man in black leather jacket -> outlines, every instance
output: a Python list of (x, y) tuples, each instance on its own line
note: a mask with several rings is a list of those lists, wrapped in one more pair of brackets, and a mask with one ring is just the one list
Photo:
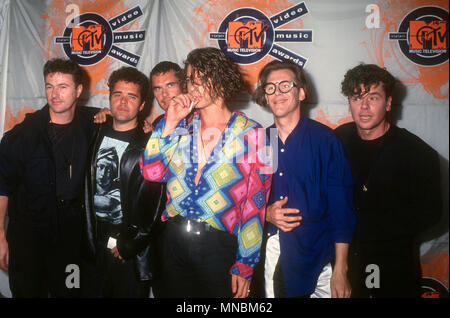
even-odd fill
[(164, 185), (145, 181), (140, 174), (139, 161), (149, 136), (143, 132), (139, 120), (143, 112), (148, 92), (148, 78), (133, 67), (124, 67), (111, 74), (108, 84), (110, 89), (110, 104), (112, 119), (99, 126), (96, 137), (90, 149), (89, 160), (86, 179), (86, 209), (84, 229), (85, 249), (83, 253), (86, 260), (82, 273), (82, 295), (86, 297), (147, 297), (153, 274), (150, 263), (151, 245), (150, 236), (163, 208), (165, 198)]

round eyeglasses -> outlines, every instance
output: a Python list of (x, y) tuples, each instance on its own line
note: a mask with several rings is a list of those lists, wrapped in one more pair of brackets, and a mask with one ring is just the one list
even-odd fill
[(287, 93), (291, 91), (293, 87), (299, 87), (292, 81), (283, 81), (276, 83), (272, 83), (270, 82), (265, 84), (263, 87), (265, 94), (270, 95), (274, 94), (276, 92), (276, 88), (278, 85), (278, 90), (282, 93)]

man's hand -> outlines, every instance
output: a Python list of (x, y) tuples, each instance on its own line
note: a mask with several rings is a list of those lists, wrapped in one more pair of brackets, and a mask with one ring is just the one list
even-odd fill
[(9, 259), (9, 250), (8, 243), (6, 239), (5, 230), (5, 225), (6, 217), (8, 202), (8, 197), (6, 196), (0, 195), (0, 269), (6, 271), (8, 271)]
[(154, 130), (153, 129), (151, 118), (150, 116), (149, 116), (145, 118), (143, 122), (143, 126), (142, 128), (145, 134), (150, 133)]
[(348, 255), (349, 243), (335, 243), (335, 264), (334, 266), (330, 284), (331, 286), (331, 290), (332, 298), (349, 298), (351, 294), (351, 287), (348, 280), (347, 276), (348, 262)]
[(9, 256), (8, 243), (6, 240), (4, 233), (0, 233), (0, 269), (6, 271), (8, 271), (9, 260)]
[(107, 116), (107, 115), (111, 116), (111, 112), (109, 108), (105, 107), (96, 114), (94, 116), (94, 123), (99, 124), (106, 122)]
[(333, 270), (333, 271), (330, 284), (331, 284), (331, 290), (332, 298), (349, 298), (351, 294), (351, 287), (349, 282), (347, 278), (346, 271), (338, 270)]
[(113, 248), (112, 247), (111, 252), (115, 258), (117, 258), (123, 262), (125, 262), (122, 257), (121, 257), (119, 252), (117, 246)]
[(191, 111), (191, 104), (195, 105), (197, 103), (193, 97), (188, 94), (182, 94), (172, 98), (166, 112), (166, 122), (165, 126), (163, 130), (162, 137), (166, 137), (171, 134), (181, 120), (187, 116)]
[(234, 294), (234, 298), (244, 298), (248, 297), (250, 284), (250, 281), (247, 280), (237, 275), (232, 274), (232, 293)]
[(302, 219), (302, 216), (288, 216), (288, 214), (298, 214), (300, 211), (297, 209), (285, 208), (281, 208), (288, 202), (288, 197), (286, 197), (281, 200), (275, 202), (271, 205), (267, 207), (266, 212), (266, 220), (275, 225), (284, 232), (288, 232), (299, 226)]

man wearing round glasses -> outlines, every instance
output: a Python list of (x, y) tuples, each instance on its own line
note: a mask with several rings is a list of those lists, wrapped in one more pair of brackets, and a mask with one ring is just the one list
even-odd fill
[(259, 73), (259, 86), (256, 91), (254, 98), (257, 103), (265, 107), (269, 107), (274, 116), (274, 124), (267, 129), (278, 128), (278, 170), (274, 173), (271, 193), (266, 212), (267, 235), (264, 240), (266, 257), (264, 263), (265, 291), (266, 297), (350, 297), (350, 286), (347, 279), (347, 262), (348, 244), (351, 240), (355, 223), (355, 214), (352, 199), (352, 179), (349, 166), (340, 143), (331, 129), (315, 121), (302, 116), (300, 110), (307, 94), (305, 75), (301, 67), (289, 61), (271, 61)]
[(287, 93), (291, 91), (293, 87), (299, 87), (292, 81), (282, 81), (278, 83), (266, 83), (264, 86), (264, 91), (266, 95), (271, 95), (275, 93), (276, 89), (278, 86), (278, 90), (282, 93)]

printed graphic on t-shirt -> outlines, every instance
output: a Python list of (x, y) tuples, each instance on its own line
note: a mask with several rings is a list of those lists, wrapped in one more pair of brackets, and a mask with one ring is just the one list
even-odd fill
[(108, 137), (104, 137), (97, 154), (96, 165), (96, 186), (94, 198), (94, 206), (97, 216), (105, 221), (115, 224), (121, 223), (122, 219), (122, 211), (120, 197), (120, 184), (119, 175), (120, 159), (128, 144), (127, 142), (122, 141)]

